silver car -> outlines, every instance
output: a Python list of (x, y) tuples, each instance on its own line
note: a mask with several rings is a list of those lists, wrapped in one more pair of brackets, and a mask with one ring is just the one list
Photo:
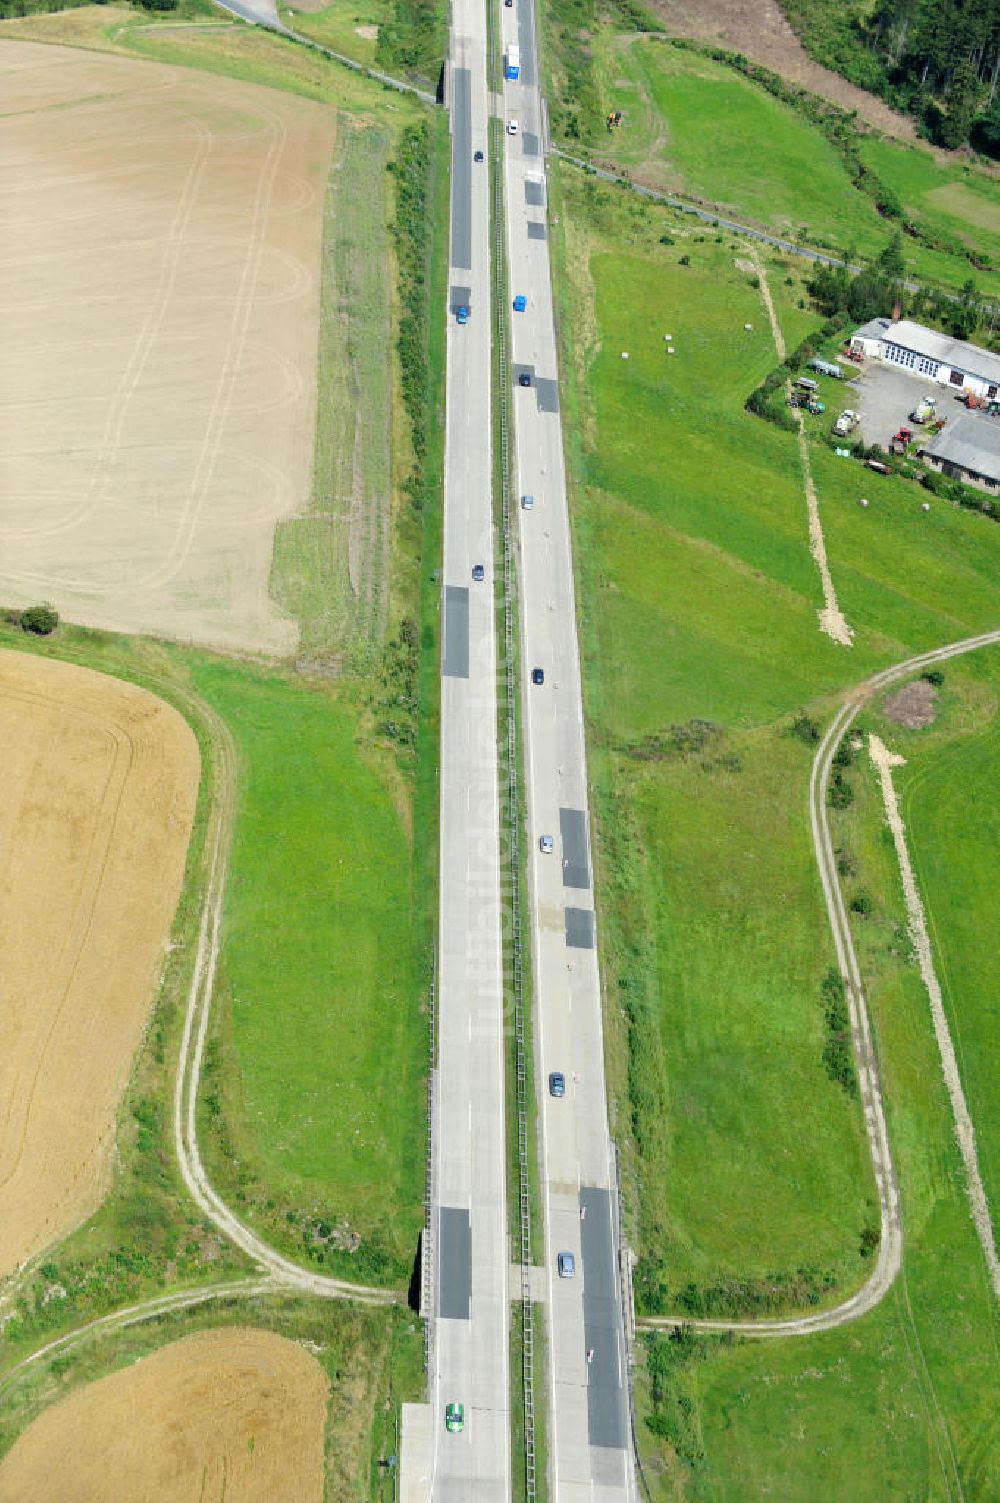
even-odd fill
[(552, 854), (554, 847), (554, 841), (552, 836), (546, 834), (541, 836), (539, 841), (540, 849), (543, 854)]

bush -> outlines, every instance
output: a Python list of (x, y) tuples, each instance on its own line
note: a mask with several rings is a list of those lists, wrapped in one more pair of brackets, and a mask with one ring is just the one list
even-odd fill
[(56, 610), (48, 603), (29, 607), (20, 614), (20, 625), (23, 630), (41, 636), (46, 636), (52, 633), (58, 627), (60, 618)]
[(938, 669), (930, 669), (922, 675), (925, 681), (935, 687), (941, 687), (944, 682), (944, 674), (942, 670)]
[(853, 787), (844, 776), (842, 772), (838, 770), (834, 775), (829, 786), (828, 798), (831, 806), (837, 810), (843, 810), (849, 807), (853, 803), (854, 797)]
[(830, 1079), (838, 1083), (853, 1097), (857, 1091), (857, 1084), (844, 979), (838, 969), (831, 967), (821, 985), (826, 1027), (826, 1039), (823, 1051), (823, 1062)]
[(684, 266), (690, 266), (690, 259), (689, 255), (685, 254), (679, 258), (679, 265)]
[(819, 742), (820, 736), (820, 729), (816, 722), (810, 717), (804, 713), (797, 716), (791, 727), (791, 733), (807, 745), (813, 745)]
[(866, 892), (860, 890), (850, 901), (850, 911), (863, 918), (869, 918), (874, 910), (873, 901)]
[(675, 244), (675, 238), (668, 233), (664, 233), (659, 238), (659, 243), (662, 245), (671, 245)]

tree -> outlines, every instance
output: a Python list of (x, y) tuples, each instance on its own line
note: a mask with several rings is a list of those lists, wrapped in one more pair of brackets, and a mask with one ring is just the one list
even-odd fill
[(876, 260), (875, 265), (886, 277), (894, 281), (902, 281), (905, 274), (905, 266), (903, 254), (903, 245), (901, 232), (896, 231), (891, 237), (887, 244)]
[(20, 624), (23, 630), (42, 636), (51, 634), (59, 624), (59, 616), (56, 610), (48, 603), (27, 607), (20, 615)]
[(957, 148), (968, 141), (976, 106), (979, 90), (977, 71), (970, 61), (966, 60), (956, 66), (947, 95), (947, 112), (941, 119), (939, 129), (940, 144), (950, 149)]

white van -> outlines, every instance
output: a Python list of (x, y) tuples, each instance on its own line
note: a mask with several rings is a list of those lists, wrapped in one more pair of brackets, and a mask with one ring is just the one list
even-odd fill
[(511, 136), (517, 136), (519, 129), (519, 125), (517, 119), (510, 119), (507, 124), (507, 133)]

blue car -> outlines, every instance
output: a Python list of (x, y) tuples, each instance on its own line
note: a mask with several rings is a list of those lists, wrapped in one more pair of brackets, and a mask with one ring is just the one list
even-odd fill
[(558, 1071), (550, 1072), (549, 1079), (549, 1087), (550, 1095), (554, 1098), (562, 1098), (565, 1094), (565, 1077), (563, 1073)]
[(468, 324), (469, 319), (469, 311), (468, 307), (463, 305), (458, 307), (457, 312), (457, 324), (462, 325)]
[(522, 312), (526, 311), (527, 305), (527, 300), (525, 295), (520, 294), (515, 296), (513, 303), (513, 309), (517, 312)]

